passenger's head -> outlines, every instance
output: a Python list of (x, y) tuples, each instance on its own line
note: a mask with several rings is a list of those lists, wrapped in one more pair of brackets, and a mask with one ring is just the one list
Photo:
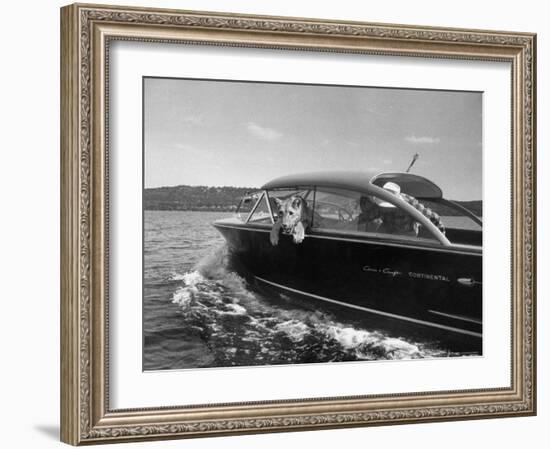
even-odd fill
[(359, 203), (360, 209), (363, 213), (371, 211), (376, 205), (374, 202), (373, 198), (369, 196), (361, 196)]
[[(399, 185), (395, 183), (391, 182), (386, 182), (382, 188), (387, 191), (400, 198), (401, 198), (401, 190)], [(394, 209), (397, 207), (391, 203), (380, 198), (376, 197), (374, 200), (379, 207), (385, 211)]]

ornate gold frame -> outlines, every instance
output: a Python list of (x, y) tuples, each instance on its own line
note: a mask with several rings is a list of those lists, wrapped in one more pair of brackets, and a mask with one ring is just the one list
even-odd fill
[[(61, 440), (71, 444), (304, 430), (358, 426), (529, 415), (536, 412), (535, 319), (536, 202), (535, 179), (535, 64), (536, 38), (535, 34), (288, 18), (75, 4), (61, 9), (61, 359)], [(512, 173), (512, 371), (511, 388), (502, 389), (324, 399), (308, 399), (209, 406), (134, 410), (111, 410), (108, 403), (107, 320), (107, 293), (108, 239), (106, 221), (107, 188), (106, 117), (106, 83), (109, 42), (114, 39), (167, 42), (189, 42), (225, 46), (252, 47), (428, 57), (508, 61), (512, 64), (512, 117), (511, 121)]]

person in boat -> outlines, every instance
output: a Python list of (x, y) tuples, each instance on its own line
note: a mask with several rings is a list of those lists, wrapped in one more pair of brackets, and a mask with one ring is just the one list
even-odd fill
[(366, 232), (378, 232), (378, 230), (382, 224), (382, 217), (378, 206), (375, 202), (373, 197), (369, 196), (361, 196), (359, 204), (360, 210), (361, 211), (358, 217), (358, 230)]
[[(407, 235), (417, 237), (419, 233), (420, 224), (416, 221), (408, 214), (390, 203), (375, 197), (367, 196), (362, 196), (360, 200), (360, 208), (361, 212), (358, 218), (358, 230), (369, 232), (375, 232), (389, 234)], [(416, 198), (400, 192), (400, 186), (392, 182), (388, 182), (382, 187), (386, 190), (399, 197), (414, 207), (427, 217), (444, 235), (445, 228), (438, 214), (433, 211), (421, 203)]]
[[(362, 196), (360, 200), (360, 206), (361, 212), (358, 219), (358, 229), (367, 232), (375, 232), (379, 233), (405, 235), (414, 237), (418, 236), (419, 224), (408, 214), (390, 203), (375, 197), (369, 196)], [(409, 202), (407, 198), (404, 198), (400, 191), (400, 186), (392, 182), (387, 182), (382, 188)]]

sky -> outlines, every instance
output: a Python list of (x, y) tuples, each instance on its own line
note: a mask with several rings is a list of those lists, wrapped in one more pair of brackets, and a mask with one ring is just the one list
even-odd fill
[(144, 143), (145, 187), (192, 185), (258, 187), (276, 177), (288, 174), (324, 170), (354, 170), (405, 171), (415, 153), (420, 155), (410, 172), (427, 177), (441, 187), (445, 197), (458, 200), (476, 200), (482, 198), (482, 92), (444, 91), (362, 87), (154, 78), (144, 78)]

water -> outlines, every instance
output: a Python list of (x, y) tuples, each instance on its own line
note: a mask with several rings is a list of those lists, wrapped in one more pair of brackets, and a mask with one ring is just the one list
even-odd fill
[(146, 211), (144, 225), (144, 369), (148, 370), (332, 362), (390, 359), (408, 359), (463, 355), (449, 350), (432, 341), (406, 335), (393, 335), (366, 325), (355, 317), (336, 316), (326, 311), (305, 309), (290, 299), (276, 295), (271, 296), (252, 290), (241, 276), (231, 269), (231, 255), (221, 236), (211, 225), (214, 220), (229, 216), (228, 212)]

